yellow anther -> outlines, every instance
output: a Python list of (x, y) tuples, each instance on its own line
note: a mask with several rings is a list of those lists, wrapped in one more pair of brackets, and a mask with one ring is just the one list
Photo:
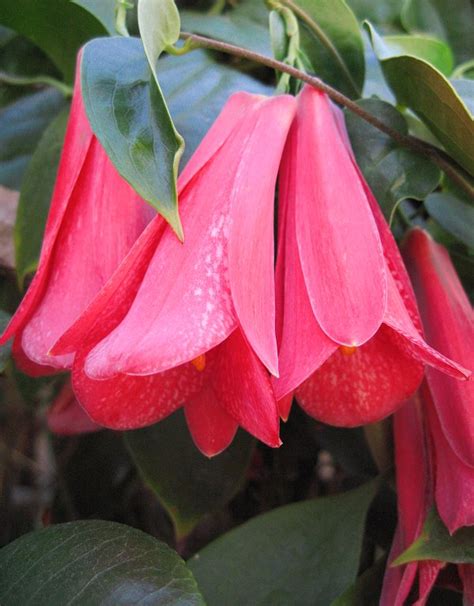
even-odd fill
[(206, 354), (202, 354), (191, 360), (191, 364), (200, 372), (204, 371), (204, 370), (206, 366)]
[(350, 356), (354, 354), (357, 349), (357, 347), (355, 346), (346, 346), (342, 345), (344, 346), (340, 346), (340, 350), (342, 354), (346, 356)]

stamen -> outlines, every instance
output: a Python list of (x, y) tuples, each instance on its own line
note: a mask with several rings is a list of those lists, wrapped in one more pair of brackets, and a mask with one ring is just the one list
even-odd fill
[(191, 364), (200, 372), (204, 371), (204, 370), (206, 366), (206, 354), (202, 354), (191, 360)]
[(340, 350), (342, 354), (346, 356), (350, 356), (352, 355), (356, 352), (357, 348), (357, 346), (340, 346)]

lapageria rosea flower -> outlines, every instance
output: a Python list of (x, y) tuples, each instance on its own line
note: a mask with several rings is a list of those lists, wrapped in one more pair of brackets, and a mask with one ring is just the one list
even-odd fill
[(50, 356), (49, 351), (56, 341), (84, 310), (112, 274), (155, 213), (117, 172), (90, 127), (82, 101), (78, 60), (78, 66), (71, 109), (37, 271), (24, 298), (1, 339), (2, 344), (14, 335), (14, 354), (17, 362), (28, 374), (39, 375), (70, 367), (73, 356)]
[(282, 401), (281, 416), (287, 417), (290, 399), (286, 396), (295, 390), (297, 400), (307, 413), (322, 421), (339, 426), (353, 426), (375, 421), (392, 413), (401, 402), (415, 392), (423, 377), (424, 364), (429, 364), (456, 378), (465, 378), (470, 373), (431, 348), (423, 339), (415, 298), (396, 244), (376, 202), (358, 169), (351, 151), (342, 116), (323, 93), (306, 86), (297, 98), (297, 114), (290, 131), (283, 157), (279, 183), (279, 238), (276, 277), (280, 378), (275, 381), (276, 395)]
[[(461, 527), (474, 525), (474, 467), (472, 457), (473, 439), (474, 381), (460, 382), (430, 368), (420, 391), (394, 415), (394, 432), (398, 506), (398, 526), (389, 559), (390, 563), (419, 537), (428, 513), (434, 505), (451, 534)], [(466, 366), (472, 369), (474, 358), (474, 322), (472, 308), (446, 250), (419, 228), (410, 232), (403, 245), (403, 252), (419, 304), (427, 340), (447, 355), (454, 357)], [(403, 606), (418, 575), (418, 606), (425, 604), (439, 571), (443, 566), (442, 562), (429, 561), (411, 563), (404, 566), (386, 568), (381, 606)], [(474, 565), (464, 565), (459, 567), (466, 603), (474, 603)]]
[(73, 372), (73, 386), (79, 400), (95, 422), (116, 429), (130, 429), (145, 426), (160, 420), (183, 405), (191, 432), (197, 445), (207, 454), (216, 454), (228, 445), (239, 425), (272, 447), (280, 445), (278, 411), (269, 373), (278, 374), (278, 362), (275, 323), (273, 207), (277, 174), (286, 137), (295, 112), (295, 99), (289, 96), (265, 97), (239, 93), (230, 99), (179, 178), (180, 213), (185, 235), (184, 245), (180, 243), (159, 217), (150, 223), (122, 265), (85, 314), (54, 348), (53, 353), (77, 352)]

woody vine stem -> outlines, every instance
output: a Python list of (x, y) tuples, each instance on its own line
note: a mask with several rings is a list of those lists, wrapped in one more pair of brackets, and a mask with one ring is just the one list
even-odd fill
[(404, 134), (386, 124), (373, 115), (366, 111), (356, 103), (320, 79), (277, 60), (244, 48), (210, 38), (181, 31), (180, 38), (186, 41), (185, 47), (178, 49), (178, 53), (199, 48), (207, 48), (249, 60), (261, 64), (278, 71), (286, 73), (293, 77), (302, 81), (327, 94), (333, 101), (349, 110), (379, 130), (392, 138), (401, 145), (429, 158), (435, 164), (454, 182), (466, 192), (470, 197), (474, 198), (474, 187), (470, 182), (464, 170), (444, 152), (436, 147), (413, 136)]

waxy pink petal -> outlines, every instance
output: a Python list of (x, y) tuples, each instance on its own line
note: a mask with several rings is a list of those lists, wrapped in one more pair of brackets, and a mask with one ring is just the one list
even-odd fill
[(295, 138), (290, 136), (285, 149), (285, 159), (282, 164), (279, 183), (280, 190), (279, 201), (279, 243), (276, 270), (276, 291), (277, 313), (279, 319), (278, 334), (280, 366), (280, 377), (273, 382), (277, 399), (281, 399), (296, 388), (321, 365), (339, 346), (326, 336), (317, 323), (309, 300), (299, 257), (296, 239), (295, 212), (296, 200), (292, 194), (295, 190), (297, 175), (295, 164), (296, 142)]
[(289, 160), (297, 172), (293, 190), (287, 193), (294, 199), (288, 204), (296, 206), (296, 230), (302, 268), (311, 304), (316, 318), (322, 330), (336, 343), (349, 346), (362, 345), (373, 336), (381, 324), (386, 306), (386, 285), (385, 264), (379, 235), (362, 185), (341, 137), (329, 101), (325, 95), (310, 87), (305, 87), (298, 97), (297, 117), (289, 136), (296, 138), (295, 152)]
[(295, 390), (295, 395), (302, 408), (309, 414), (319, 420), (332, 425), (350, 427), (377, 421), (392, 413), (399, 405), (417, 389), (423, 377), (423, 366), (407, 352), (402, 339), (388, 327), (382, 326), (375, 336), (365, 344), (348, 354), (339, 349), (311, 376)]
[[(424, 329), (429, 343), (444, 354), (456, 360), (472, 372), (474, 368), (474, 321), (472, 308), (462, 287), (446, 250), (441, 246), (435, 243), (429, 235), (421, 230), (411, 230), (404, 247), (404, 254), (421, 310)], [(455, 381), (433, 369), (428, 369), (427, 378), (444, 434), (454, 452), (469, 466), (474, 467), (474, 381)]]
[(236, 420), (226, 412), (217, 402), (216, 395), (210, 385), (207, 385), (195, 396), (186, 405), (184, 409), (189, 430), (196, 445), (201, 452), (209, 457), (215, 456), (227, 448), (232, 441), (238, 428), (238, 424)]
[[(275, 119), (276, 112), (284, 109), (290, 117), (294, 106), (277, 98), (266, 99), (249, 95), (238, 95), (245, 109), (244, 114), (222, 114), (205, 138), (212, 138), (214, 127), (220, 132), (221, 120), (233, 120), (232, 134), (209, 161), (192, 177), (188, 176), (187, 185), (180, 192), (181, 219), (186, 236), (184, 244), (179, 243), (169, 229), (163, 234), (134, 302), (122, 323), (92, 351), (86, 363), (86, 372), (90, 377), (105, 378), (118, 372), (144, 375), (163, 371), (191, 360), (222, 342), (239, 325), (232, 295), (236, 289), (236, 300), (242, 315), (244, 333), (250, 317), (270, 317), (271, 321), (247, 334), (250, 344), (271, 368), (275, 365), (273, 346), (274, 338), (274, 294), (268, 290), (273, 281), (264, 280), (259, 286), (251, 277), (257, 295), (247, 293), (248, 301), (244, 306), (242, 284), (229, 283), (236, 271), (229, 266), (229, 237), (238, 235), (247, 221), (236, 216), (247, 208), (249, 197), (257, 206), (263, 202), (253, 197), (261, 178), (262, 165), (276, 171), (279, 154), (285, 138), (289, 120)], [(245, 153), (246, 149), (256, 150), (255, 144), (265, 138), (270, 128), (273, 132), (272, 145), (258, 161)], [(266, 250), (255, 259), (255, 275), (259, 276), (272, 258), (272, 250)], [(250, 258), (255, 251), (252, 238), (239, 237), (242, 258)], [(271, 224), (273, 219), (270, 213), (265, 220)], [(237, 226), (237, 235), (232, 225), (235, 219)], [(245, 187), (239, 187), (240, 181), (245, 182)], [(261, 339), (262, 331), (269, 334)]]

